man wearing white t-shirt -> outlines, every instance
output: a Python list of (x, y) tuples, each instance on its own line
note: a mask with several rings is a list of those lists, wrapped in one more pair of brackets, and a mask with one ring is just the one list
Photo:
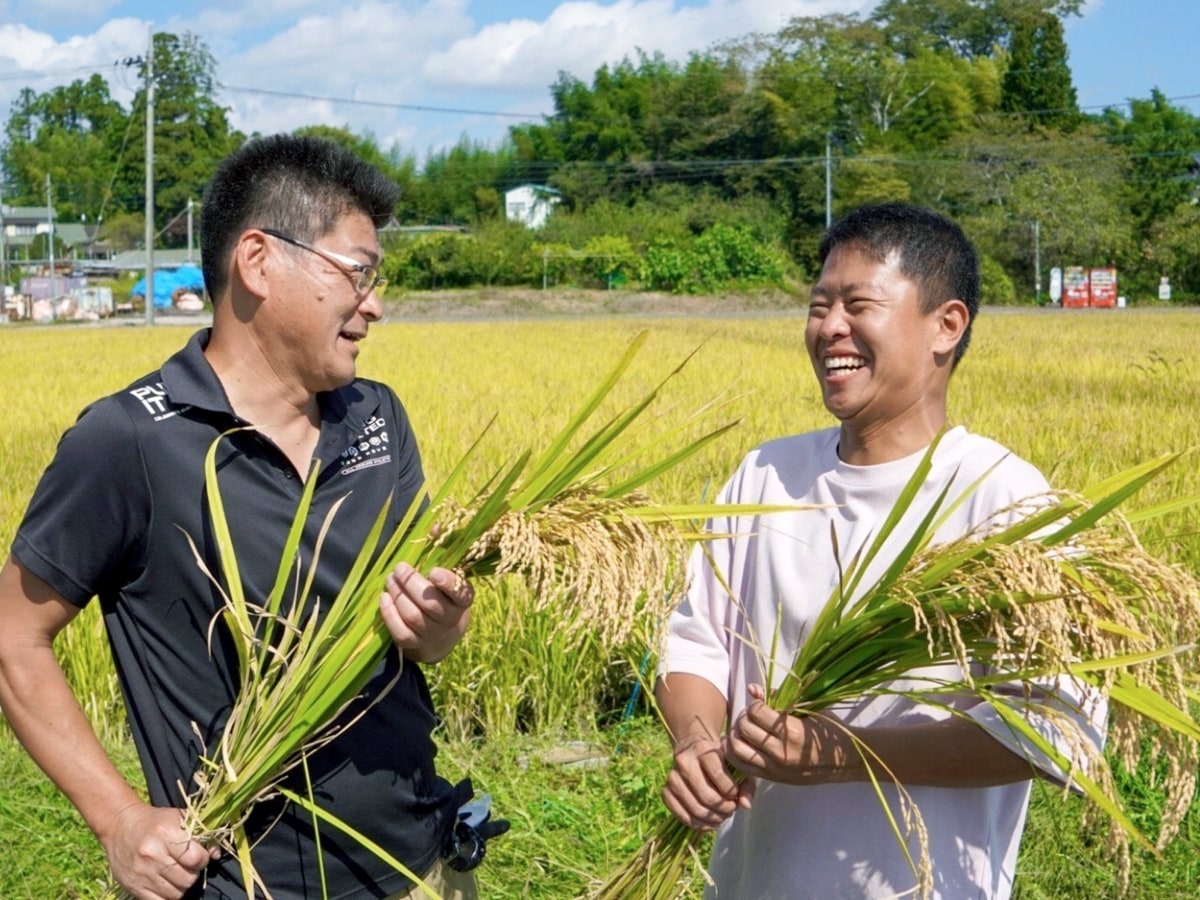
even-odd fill
[[(947, 425), (947, 386), (967, 343), (979, 300), (979, 260), (956, 224), (923, 208), (893, 202), (857, 210), (831, 228), (820, 245), (821, 275), (811, 294), (805, 342), (827, 408), (840, 422), (831, 429), (771, 441), (750, 452), (721, 492), (720, 503), (821, 506), (760, 517), (730, 517), (709, 523), (715, 538), (692, 555), (688, 596), (673, 617), (656, 695), (674, 742), (675, 764), (663, 793), (669, 810), (693, 829), (717, 829), (708, 895), (735, 900), (911, 897), (918, 880), (884, 813), (863, 761), (846, 730), (814, 718), (782, 716), (762, 703), (766, 653), (772, 652), (778, 682), (840, 578), (830, 531), (846, 560), (876, 534), (931, 443)], [(939, 708), (890, 695), (866, 697), (837, 713), (883, 765), (915, 802), (927, 827), (936, 898), (1008, 898), (1033, 776), (1062, 777), (1047, 758), (1018, 742), (989, 706), (966, 696), (939, 699)], [(1000, 446), (960, 428), (949, 429), (936, 448), (930, 473), (908, 515), (915, 526), (949, 482), (954, 497), (980, 481), (938, 531), (937, 541), (951, 540), (1049, 488), (1041, 473)], [(913, 531), (903, 521), (863, 582), (869, 584), (896, 555)], [(1090, 721), (1078, 714), (1092, 740), (1100, 744), (1104, 710), (1089, 707)], [(921, 677), (954, 678), (954, 671), (912, 671), (899, 687), (919, 685)], [(895, 813), (897, 791), (887, 782), (881, 787)], [(1034, 722), (1049, 739), (1058, 739), (1056, 729)], [(730, 767), (750, 777), (738, 784)]]

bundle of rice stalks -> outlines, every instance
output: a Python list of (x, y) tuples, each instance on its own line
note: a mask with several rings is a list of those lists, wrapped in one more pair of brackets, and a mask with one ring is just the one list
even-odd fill
[[(679, 367), (643, 398), (585, 435), (583, 430), (632, 361), (647, 335), (641, 334), (583, 407), (539, 457), (527, 451), (462, 504), (453, 499), (481, 442), (477, 441), (426, 505), (417, 500), (397, 530), (384, 540), (389, 504), (385, 503), (340, 593), (334, 598), (311, 598), (311, 578), (319, 561), (321, 538), (310, 561), (301, 561), (298, 550), (317, 478), (309, 479), (286, 542), (273, 588), (263, 601), (252, 603), (243, 589), (218, 482), (215, 441), (206, 462), (207, 491), (222, 571), (209, 574), (226, 598), (222, 618), (237, 647), (240, 682), (237, 699), (214, 752), (200, 763), (186, 813), (186, 828), (205, 845), (219, 845), (238, 858), (249, 895), (266, 888), (255, 873), (244, 824), (255, 803), (279, 792), (323, 822), (343, 830), (420, 885), (419, 879), (385, 851), (330, 817), (312, 800), (279, 787), (281, 776), (304, 763), (305, 754), (354, 723), (331, 726), (348, 703), (357, 697), (393, 643), (377, 607), (388, 573), (402, 561), (422, 571), (441, 565), (469, 578), (518, 572), (546, 602), (569, 592), (574, 603), (593, 605), (618, 637), (639, 597), (666, 595), (685, 532), (678, 526), (704, 516), (706, 508), (656, 506), (642, 491), (643, 486), (732, 428), (727, 424), (660, 456), (663, 447), (694, 427), (689, 420), (637, 447), (630, 429)], [(334, 524), (340, 500), (322, 523), (322, 538)], [(658, 457), (628, 475), (634, 461)]]
[[(1187, 678), (1200, 631), (1200, 580), (1146, 552), (1116, 507), (1180, 456), (1170, 455), (1128, 470), (1077, 495), (1061, 495), (1008, 525), (991, 527), (951, 543), (930, 544), (945, 515), (972, 490), (950, 501), (949, 485), (896, 558), (873, 584), (863, 584), (864, 574), (911, 505), (928, 472), (932, 447), (874, 541), (843, 566), (843, 580), (806, 636), (780, 686), (766, 699), (773, 709), (798, 716), (828, 716), (833, 705), (886, 693), (949, 709), (938, 696), (970, 694), (991, 705), (1019, 738), (1053, 762), (1108, 820), (1123, 884), (1128, 875), (1130, 841), (1155, 850), (1125, 814), (1106, 759), (1050, 686), (1072, 677), (1109, 702), (1109, 753), (1131, 772), (1141, 761), (1163, 764), (1164, 812), (1159, 823), (1158, 846), (1172, 838), (1194, 795), (1200, 728), (1189, 714)], [(636, 855), (590, 894), (593, 898), (665, 900), (682, 896), (700, 835), (664, 812), (663, 820)], [(911, 840), (922, 851), (910, 859), (919, 896), (929, 896), (933, 883), (919, 813), (898, 783), (903, 818), (894, 819), (879, 791), (881, 806), (902, 848)], [(963, 677), (915, 691), (897, 691), (893, 683), (914, 669), (956, 663)], [(890, 775), (871, 751), (868, 735), (858, 749), (877, 786)], [(1054, 743), (1034, 728), (1030, 720), (1050, 722), (1061, 738)], [(1165, 507), (1140, 513), (1139, 520), (1168, 511)]]

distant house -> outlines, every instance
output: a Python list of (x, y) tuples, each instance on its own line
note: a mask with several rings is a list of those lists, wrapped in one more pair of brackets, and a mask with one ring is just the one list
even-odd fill
[(552, 188), (539, 185), (525, 184), (513, 188), (505, 192), (505, 211), (508, 220), (520, 222), (530, 229), (540, 229), (545, 223), (554, 205), (560, 202), (560, 194)]
[[(50, 233), (52, 210), (46, 207), (16, 207), (1, 205), (0, 210), (0, 226), (3, 260), (18, 262), (32, 259), (32, 248), (38, 236)], [(87, 260), (106, 257), (110, 254), (107, 245), (97, 239), (98, 226), (85, 223), (54, 222), (54, 231), (57, 244), (68, 247), (67, 259), (72, 260)]]
[(6, 259), (27, 259), (32, 245), (39, 234), (48, 234), (51, 227), (52, 209), (45, 207), (14, 207), (3, 205), (0, 208), (0, 222), (3, 234), (3, 249)]

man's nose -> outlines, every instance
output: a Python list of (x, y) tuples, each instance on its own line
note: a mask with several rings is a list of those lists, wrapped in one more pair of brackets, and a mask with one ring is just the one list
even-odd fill
[(849, 331), (849, 326), (844, 307), (839, 301), (831, 305), (822, 319), (818, 333), (823, 340), (827, 340), (846, 335)]
[(384, 310), (377, 288), (373, 287), (363, 298), (359, 305), (359, 310), (368, 321), (378, 321), (383, 318)]

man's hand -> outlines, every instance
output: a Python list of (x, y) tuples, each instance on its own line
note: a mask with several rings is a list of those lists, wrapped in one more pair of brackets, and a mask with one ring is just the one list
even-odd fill
[(722, 743), (718, 737), (696, 734), (684, 738), (677, 745), (674, 752), (675, 763), (663, 790), (663, 802), (675, 816), (691, 828), (704, 831), (715, 829), (739, 807), (749, 808), (753, 795), (753, 780), (738, 784), (730, 773), (724, 759)]
[(780, 783), (802, 785), (858, 780), (862, 762), (845, 728), (818, 717), (796, 717), (772, 709), (763, 702), (764, 694), (761, 685), (748, 685), (748, 691), (753, 701), (738, 717), (725, 740), (725, 759), (735, 768), (749, 775)]
[(462, 575), (443, 568), (434, 568), (426, 579), (408, 563), (400, 563), (388, 577), (385, 592), (380, 595), (381, 614), (393, 640), (407, 659), (424, 663), (435, 662), (445, 657), (459, 641), (467, 629), (475, 591)]
[(160, 808), (137, 802), (116, 815), (103, 841), (113, 876), (122, 887), (139, 900), (179, 900), (201, 875), (209, 863), (219, 857), (220, 851), (215, 848), (210, 850), (191, 839), (183, 827), (183, 815), (180, 809)]

